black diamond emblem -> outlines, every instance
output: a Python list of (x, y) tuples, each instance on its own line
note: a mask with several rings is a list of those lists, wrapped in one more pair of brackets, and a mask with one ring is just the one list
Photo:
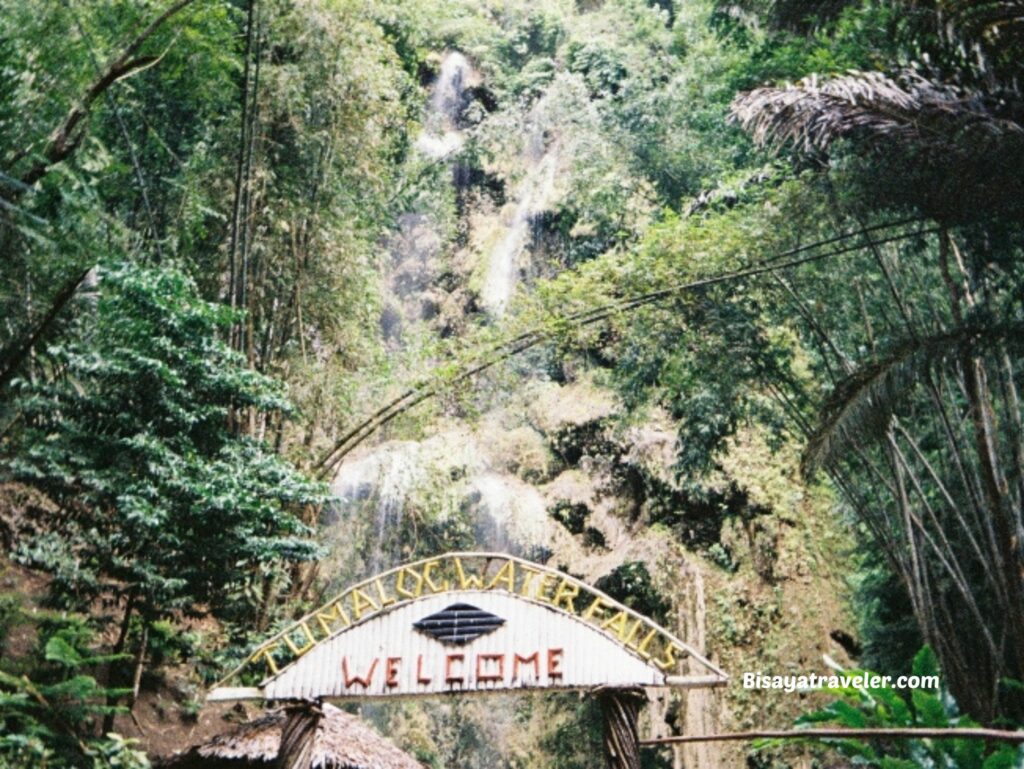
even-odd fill
[(413, 627), (422, 632), (429, 635), (446, 644), (463, 645), (495, 630), (505, 623), (505, 620), (469, 604), (457, 603), (413, 623)]

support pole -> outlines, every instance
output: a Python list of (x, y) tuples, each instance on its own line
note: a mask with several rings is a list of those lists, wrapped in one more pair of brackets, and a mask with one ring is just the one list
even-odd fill
[(323, 713), (319, 702), (299, 702), (288, 705), (286, 709), (286, 718), (282, 731), (278, 754), (274, 765), (275, 769), (312, 769), (316, 735)]
[(641, 707), (646, 703), (646, 696), (642, 689), (607, 689), (598, 692), (598, 699), (602, 709), (604, 730), (603, 739), (604, 751), (608, 769), (640, 769), (640, 760), (638, 726), (638, 718)]

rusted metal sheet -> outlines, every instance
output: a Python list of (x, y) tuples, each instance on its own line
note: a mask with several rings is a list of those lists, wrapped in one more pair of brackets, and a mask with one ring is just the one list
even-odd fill
[(487, 624), (488, 631), (464, 643), (446, 643), (414, 626), (425, 618), (442, 612), (454, 603), (451, 595), (436, 595), (401, 607), (347, 630), (319, 645), (262, 686), (267, 699), (300, 699), (405, 696), (470, 691), (533, 688), (572, 688), (656, 686), (665, 685), (665, 673), (633, 651), (628, 650), (591, 625), (544, 604), (503, 593), (480, 591), (461, 591), (456, 602), (505, 621), (499, 625)]

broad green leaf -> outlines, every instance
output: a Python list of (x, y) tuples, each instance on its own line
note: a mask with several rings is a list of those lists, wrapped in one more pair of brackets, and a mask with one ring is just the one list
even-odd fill
[(47, 660), (58, 662), (68, 667), (73, 668), (79, 666), (82, 662), (82, 657), (80, 653), (63, 638), (54, 635), (47, 643), (45, 649), (45, 656)]

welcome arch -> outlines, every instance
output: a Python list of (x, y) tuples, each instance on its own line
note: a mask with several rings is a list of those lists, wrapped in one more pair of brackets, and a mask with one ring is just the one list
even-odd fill
[[(210, 693), (210, 700), (251, 699), (279, 700), (417, 696), (462, 692), (557, 689), (714, 686), (726, 684), (727, 675), (682, 639), (601, 591), (558, 570), (506, 554), (461, 551), (402, 565), (353, 585), (263, 643)], [(695, 660), (701, 673), (682, 672), (684, 661)]]
[(658, 624), (575, 577), (517, 557), (500, 553), (458, 552), (408, 563), (357, 583), (265, 641), (208, 694), (211, 701), (251, 699), (291, 703), (293, 714), (282, 738), (282, 765), (290, 765), (283, 753), (293, 748), (289, 734), (313, 735), (318, 702), (532, 690), (585, 690), (598, 692), (605, 718), (605, 749), (610, 767), (629, 769), (640, 767), (636, 719), (644, 699), (639, 690), (651, 687), (712, 687), (726, 684), (728, 676), (693, 647)]

